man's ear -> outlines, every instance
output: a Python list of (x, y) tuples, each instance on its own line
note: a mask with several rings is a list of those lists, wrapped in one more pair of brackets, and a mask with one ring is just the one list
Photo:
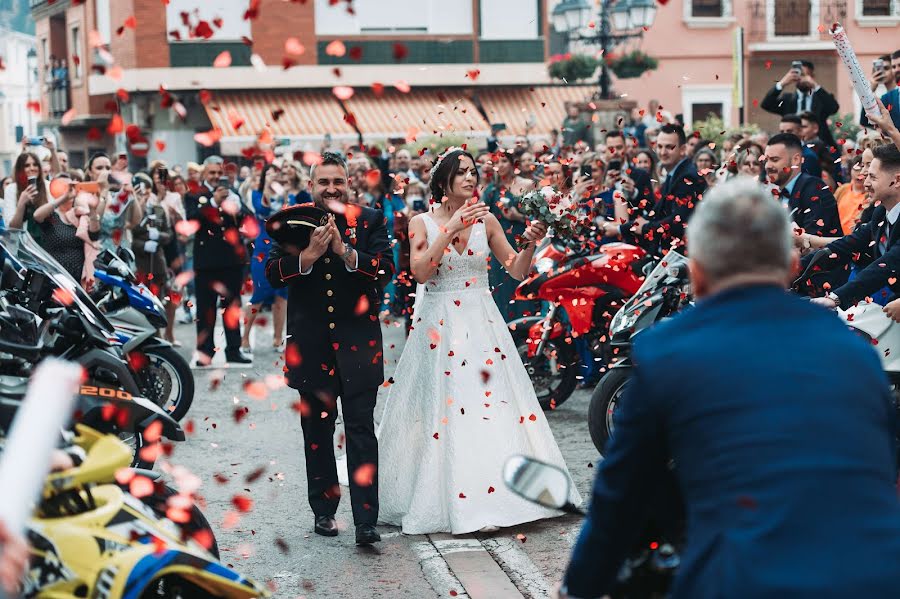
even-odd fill
[(786, 281), (786, 287), (790, 287), (801, 272), (801, 266), (800, 253), (798, 249), (794, 248), (791, 253), (790, 263), (790, 267), (788, 271), (788, 277)]
[(694, 259), (689, 259), (688, 265), (691, 287), (694, 297), (701, 298), (708, 294), (709, 284), (708, 278), (701, 265), (697, 263)]

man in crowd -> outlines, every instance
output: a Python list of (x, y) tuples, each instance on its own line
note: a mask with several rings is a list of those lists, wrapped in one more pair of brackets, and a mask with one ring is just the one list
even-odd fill
[(401, 149), (396, 152), (394, 162), (394, 174), (399, 175), (404, 179), (416, 180), (416, 175), (412, 168), (412, 161), (410, 152), (405, 149)]
[(705, 180), (698, 173), (692, 161), (686, 155), (686, 136), (682, 127), (672, 124), (662, 126), (657, 138), (656, 149), (660, 164), (668, 174), (661, 185), (660, 196), (653, 209), (646, 218), (640, 215), (623, 224), (607, 223), (603, 226), (603, 234), (608, 237), (621, 236), (653, 251), (665, 252), (671, 244), (683, 239), (685, 227), (706, 186)]
[[(802, 146), (802, 164), (801, 168), (802, 172), (821, 179), (822, 172), (822, 168), (819, 162), (818, 154), (811, 148), (804, 143)], [(801, 137), (802, 133), (802, 121), (800, 115), (791, 114), (782, 116), (779, 126), (779, 133), (786, 133)]]
[(821, 130), (818, 121), (812, 112), (807, 111), (800, 114), (801, 124), (801, 134), (800, 136), (804, 146), (812, 150), (815, 154), (819, 162), (822, 172), (821, 178), (827, 182), (830, 187), (834, 188), (835, 179), (833, 175), (835, 168), (835, 161), (840, 159), (840, 151), (839, 146), (826, 147), (826, 145), (820, 137)]
[(900, 586), (900, 504), (897, 499), (896, 418), (892, 394), (877, 354), (839, 319), (784, 290), (797, 264), (788, 216), (775, 199), (753, 180), (737, 179), (716, 187), (703, 199), (691, 223), (689, 273), (697, 306), (637, 336), (633, 349), (634, 367), (617, 415), (615, 432), (599, 465), (589, 512), (571, 559), (560, 594), (571, 599), (600, 597), (612, 593), (622, 561), (636, 545), (663, 480), (675, 476), (684, 504), (687, 541), (670, 595), (674, 598), (719, 597), (893, 597)]
[(591, 130), (591, 124), (582, 117), (579, 107), (576, 103), (569, 103), (566, 108), (567, 115), (562, 124), (562, 147), (572, 147), (579, 142), (585, 142), (589, 147), (593, 147), (593, 138)]
[(186, 218), (198, 221), (200, 226), (194, 236), (193, 247), (194, 280), (196, 289), (198, 366), (208, 366), (217, 350), (214, 337), (220, 295), (224, 298), (226, 305), (223, 317), (226, 341), (226, 358), (229, 363), (247, 364), (253, 361), (241, 351), (241, 333), (240, 329), (241, 307), (240, 295), (244, 278), (244, 266), (247, 262), (247, 254), (239, 231), (242, 213), (240, 198), (230, 188), (224, 172), (223, 159), (217, 156), (210, 156), (203, 163), (203, 180), (197, 192), (187, 194), (184, 199)]
[[(870, 221), (861, 225), (851, 234), (830, 242), (826, 247), (831, 251), (824, 261), (817, 262), (823, 271), (841, 266), (848, 268), (852, 262), (857, 266), (856, 276), (850, 281), (828, 293), (826, 297), (812, 300), (826, 307), (847, 309), (867, 297), (871, 297), (886, 286), (898, 291), (897, 279), (900, 275), (900, 225), (900, 150), (892, 143), (873, 148), (874, 159), (869, 167), (865, 185), (872, 192), (876, 207)], [(812, 260), (812, 254), (805, 259)]]
[[(760, 103), (761, 107), (768, 112), (781, 115), (792, 114), (797, 114), (808, 111), (815, 115), (819, 123), (822, 139), (828, 147), (836, 145), (827, 123), (827, 118), (839, 110), (839, 105), (834, 96), (819, 85), (814, 77), (815, 73), (813, 62), (802, 61), (802, 66), (799, 72), (792, 67), (769, 91)], [(790, 91), (784, 89), (793, 84), (796, 90)]]
[(607, 164), (612, 160), (620, 160), (624, 162), (628, 160), (625, 137), (622, 131), (614, 129), (607, 132), (605, 142), (605, 150), (604, 157)]
[(765, 150), (765, 170), (769, 182), (777, 187), (781, 202), (790, 213), (797, 226), (815, 235), (826, 237), (833, 237), (841, 232), (840, 219), (835, 199), (823, 180), (803, 173), (801, 167), (803, 157), (801, 140), (795, 135), (788, 133), (781, 133), (771, 138)]
[[(895, 127), (900, 128), (900, 88), (898, 84), (900, 80), (900, 50), (896, 50), (893, 54), (880, 57), (884, 64), (882, 70), (873, 77), (872, 86), (873, 92), (879, 85), (883, 84), (886, 91), (881, 97), (882, 102), (888, 109)], [(873, 128), (863, 109), (860, 119), (861, 126), (868, 128)]]

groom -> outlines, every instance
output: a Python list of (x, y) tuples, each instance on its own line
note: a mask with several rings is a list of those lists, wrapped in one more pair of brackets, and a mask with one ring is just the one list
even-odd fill
[(382, 211), (348, 204), (348, 168), (340, 154), (324, 153), (321, 163), (312, 167), (310, 189), (316, 205), (330, 214), (311, 234), (309, 245), (303, 250), (285, 244), (273, 246), (266, 267), (267, 278), (275, 288), (288, 286), (288, 343), (285, 355), (288, 384), (299, 391), (309, 499), (315, 518), (315, 533), (331, 537), (339, 534), (335, 519), (340, 493), (333, 446), (337, 397), (341, 398), (345, 428), (351, 502), (358, 545), (381, 541), (375, 527), (378, 516), (378, 450), (373, 416), (378, 388), (384, 379), (382, 335), (378, 316), (384, 288), (393, 275), (393, 262)]

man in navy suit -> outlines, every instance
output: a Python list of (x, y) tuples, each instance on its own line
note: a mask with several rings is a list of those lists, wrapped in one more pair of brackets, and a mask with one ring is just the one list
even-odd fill
[(697, 301), (695, 307), (639, 335), (634, 342), (634, 370), (620, 407), (606, 459), (599, 465), (590, 508), (560, 591), (565, 598), (599, 597), (611, 592), (624, 557), (634, 543), (671, 461), (686, 511), (687, 541), (670, 595), (675, 598), (791, 598), (896, 597), (900, 588), (900, 508), (896, 488), (895, 412), (890, 388), (876, 352), (830, 312), (784, 291), (797, 265), (789, 219), (779, 202), (752, 180), (740, 178), (717, 187), (704, 198), (691, 222), (689, 239), (691, 284)]
[(807, 232), (824, 237), (835, 237), (842, 232), (836, 200), (825, 183), (821, 179), (802, 173), (801, 167), (803, 159), (803, 144), (797, 136), (789, 133), (780, 133), (770, 139), (765, 151), (765, 168), (768, 181), (777, 187), (782, 203), (792, 215), (793, 221)]
[(656, 140), (656, 149), (661, 165), (668, 173), (661, 186), (659, 199), (646, 218), (641, 214), (632, 214), (632, 220), (622, 224), (606, 223), (602, 229), (605, 237), (621, 237), (627, 241), (641, 246), (650, 251), (664, 253), (670, 246), (683, 240), (686, 225), (707, 186), (704, 178), (700, 176), (693, 162), (687, 154), (686, 135), (680, 126), (668, 124), (661, 128)]

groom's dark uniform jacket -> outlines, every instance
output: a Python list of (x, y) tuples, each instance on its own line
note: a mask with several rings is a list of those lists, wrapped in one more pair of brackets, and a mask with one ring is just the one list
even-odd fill
[(354, 228), (349, 227), (345, 215), (335, 214), (335, 220), (344, 241), (351, 244), (358, 253), (357, 271), (349, 271), (341, 258), (329, 250), (312, 265), (303, 264), (305, 274), (301, 273), (299, 256), (289, 254), (275, 243), (266, 266), (267, 279), (275, 288), (288, 287), (288, 345), (285, 355), (288, 384), (303, 393), (326, 391), (334, 395), (352, 396), (367, 389), (377, 388), (384, 381), (382, 335), (378, 316), (384, 288), (393, 276), (393, 260), (382, 211), (362, 207)]

